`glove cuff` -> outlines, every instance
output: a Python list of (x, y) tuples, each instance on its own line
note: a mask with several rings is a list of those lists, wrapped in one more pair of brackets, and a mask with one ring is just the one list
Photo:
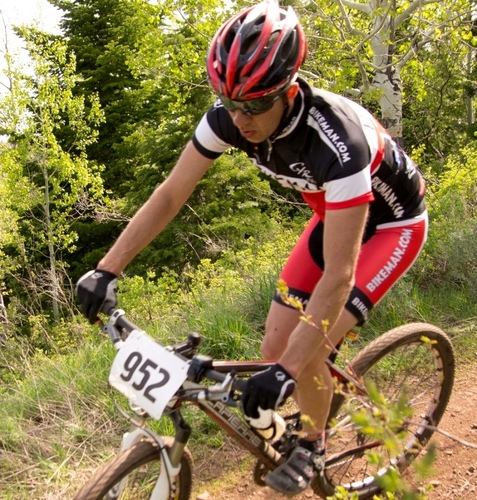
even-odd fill
[(285, 373), (284, 374), (292, 380), (296, 382), (296, 379), (292, 376), (290, 374), (281, 364), (277, 363), (276, 364), (275, 366), (281, 371)]
[[(101, 273), (102, 277), (103, 277), (110, 280), (117, 279), (118, 277), (118, 276), (111, 272), (97, 268), (96, 268), (94, 272), (97, 273)], [(99, 277), (101, 276), (96, 276)]]

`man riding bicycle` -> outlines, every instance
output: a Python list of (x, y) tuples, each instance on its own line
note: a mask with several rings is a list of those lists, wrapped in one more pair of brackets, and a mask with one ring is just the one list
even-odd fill
[(289, 305), (278, 291), (271, 304), (261, 349), (264, 359), (277, 360), (273, 367), (250, 378), (242, 398), (244, 413), (251, 418), (258, 418), (258, 409), (275, 409), (293, 393), (303, 415), (307, 415), (303, 436), (287, 461), (265, 477), (267, 484), (282, 493), (295, 494), (305, 490), (323, 467), (325, 450), (324, 431), (334, 385), (325, 361), (330, 352), (324, 333), (335, 346), (356, 324), (362, 324), (371, 309), (411, 266), (421, 251), (427, 237), (427, 215), (424, 199), (424, 182), (417, 167), (368, 111), (344, 97), (312, 87), (297, 75), (306, 55), (306, 39), (293, 8), (281, 9), (276, 2), (264, 2), (237, 13), (219, 29), (212, 41), (207, 60), (209, 82), (218, 99), (204, 115), (169, 176), (139, 210), (95, 270), (86, 274), (78, 281), (77, 292), (85, 316), (94, 323), (100, 310), (116, 303), (116, 279), (134, 257), (155, 238), (178, 212), (215, 159), (232, 146), (244, 151), (256, 166), (285, 186), (299, 191), (314, 213), (292, 252), (280, 276), (292, 296), (303, 304), (314, 325), (299, 320), (300, 312)]

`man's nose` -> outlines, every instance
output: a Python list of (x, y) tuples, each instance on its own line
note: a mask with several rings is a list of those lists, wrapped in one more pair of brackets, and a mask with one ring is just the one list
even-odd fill
[(238, 109), (236, 110), (235, 110), (230, 113), (233, 121), (234, 125), (238, 127), (245, 125), (246, 123), (250, 121), (250, 115), (245, 114), (242, 110)]

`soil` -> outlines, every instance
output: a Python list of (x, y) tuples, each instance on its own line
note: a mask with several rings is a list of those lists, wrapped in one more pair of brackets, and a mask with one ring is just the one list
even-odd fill
[[(457, 375), (452, 396), (445, 414), (439, 426), (440, 431), (435, 434), (432, 440), (437, 446), (437, 457), (428, 476), (424, 480), (416, 481), (409, 472), (404, 477), (409, 484), (432, 488), (427, 494), (428, 500), (470, 500), (477, 499), (477, 371), (466, 371), (465, 374)], [(254, 460), (237, 445), (228, 441), (211, 456), (196, 460), (196, 474), (193, 500), (281, 500), (289, 498), (274, 491), (267, 487), (259, 487), (253, 482), (252, 472)], [(301, 494), (291, 498), (295, 500), (319, 500), (310, 489)]]

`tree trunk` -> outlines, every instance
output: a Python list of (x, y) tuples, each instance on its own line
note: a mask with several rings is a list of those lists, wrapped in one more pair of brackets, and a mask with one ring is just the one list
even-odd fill
[(0, 323), (8, 323), (8, 319), (6, 309), (3, 298), (3, 295), (0, 290)]
[(373, 84), (383, 92), (379, 100), (381, 111), (381, 122), (389, 133), (397, 143), (403, 146), (402, 99), (402, 85), (400, 76), (398, 70), (394, 67), (390, 67), (383, 71), (377, 71), (374, 80)]
[(399, 68), (394, 64), (394, 15), (396, 8), (394, 0), (377, 0), (371, 3), (374, 12), (382, 12), (383, 15), (377, 14), (372, 19), (373, 30), (375, 34), (371, 40), (371, 45), (373, 53), (373, 62), (375, 69), (375, 73), (373, 81), (373, 86), (382, 92), (379, 102), (381, 110), (381, 122), (396, 142), (403, 147), (403, 121), (402, 98), (402, 85)]
[(53, 315), (55, 322), (59, 322), (59, 302), (58, 298), (59, 294), (59, 283), (56, 266), (56, 259), (53, 238), (53, 233), (50, 209), (49, 182), (48, 170), (45, 165), (42, 165), (45, 183), (44, 184), (44, 204), (45, 226), (48, 237), (48, 248), (50, 268), (50, 286), (52, 303)]

